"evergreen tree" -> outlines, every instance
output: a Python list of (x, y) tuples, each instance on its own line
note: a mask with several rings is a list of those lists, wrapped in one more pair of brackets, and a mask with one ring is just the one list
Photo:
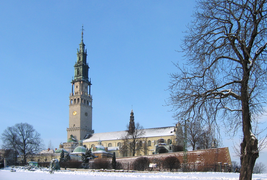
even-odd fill
[(116, 169), (116, 157), (115, 152), (113, 152), (112, 163), (112, 168), (115, 169)]
[(64, 159), (64, 161), (69, 161), (70, 160), (70, 156), (69, 153), (67, 153)]
[(85, 154), (82, 155), (82, 160), (84, 163), (88, 163), (89, 162), (89, 158), (92, 157), (91, 149), (87, 149)]
[(63, 162), (64, 160), (64, 153), (63, 148), (60, 155), (60, 162)]

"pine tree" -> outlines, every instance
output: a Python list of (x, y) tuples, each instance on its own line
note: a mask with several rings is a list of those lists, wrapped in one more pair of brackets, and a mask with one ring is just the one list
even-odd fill
[(60, 155), (60, 162), (64, 162), (64, 153), (63, 148)]
[(115, 169), (116, 169), (116, 157), (115, 152), (113, 152), (112, 163), (112, 168)]

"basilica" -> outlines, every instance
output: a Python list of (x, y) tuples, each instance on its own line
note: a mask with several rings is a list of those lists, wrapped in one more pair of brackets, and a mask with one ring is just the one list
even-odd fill
[[(85, 147), (94, 150), (97, 145), (101, 144), (107, 151), (107, 153), (111, 153), (115, 152), (117, 157), (129, 156), (133, 153), (122, 151), (125, 139), (129, 133), (129, 131), (123, 131), (99, 133), (94, 133), (92, 126), (92, 111), (91, 78), (88, 77), (89, 73), (89, 67), (87, 61), (87, 51), (83, 39), (83, 30), (81, 36), (81, 41), (79, 45), (79, 49), (77, 51), (77, 60), (74, 66), (74, 77), (71, 82), (72, 90), (69, 97), (69, 126), (67, 129), (67, 142), (63, 143), (63, 148), (71, 154), (80, 143)], [(161, 152), (173, 152), (174, 146), (183, 146), (183, 141), (182, 128), (178, 123), (174, 126), (171, 126), (156, 128), (143, 129), (141, 135), (135, 140), (139, 147), (141, 147), (135, 154), (136, 156), (145, 155), (149, 155)], [(129, 123), (129, 127), (134, 127), (134, 113), (131, 109)]]
[(123, 168), (130, 169), (129, 165), (137, 158), (132, 156), (143, 156), (151, 159), (152, 162), (155, 158), (162, 158), (171, 155), (176, 156), (180, 162), (186, 162), (196, 169), (207, 168), (207, 165), (214, 167), (225, 165), (226, 169), (231, 162), (231, 160), (228, 148), (214, 148), (202, 150), (178, 152), (184, 150), (184, 142), (182, 126), (178, 123), (174, 126), (158, 127), (143, 129), (135, 123), (134, 112), (135, 111), (131, 110), (129, 119), (125, 118), (129, 123), (128, 130), (112, 132), (94, 133), (92, 126), (92, 104), (91, 85), (92, 87), (91, 78), (88, 77), (89, 71), (89, 67), (87, 61), (87, 51), (83, 39), (83, 31), (82, 29), (81, 40), (77, 54), (77, 60), (74, 66), (74, 77), (71, 82), (71, 92), (69, 98), (69, 126), (67, 129), (67, 141), (59, 145), (59, 148), (53, 149), (46, 149), (37, 154), (30, 155), (27, 159), (31, 161), (35, 161), (46, 166), (52, 159), (61, 159), (62, 154), (69, 156), (71, 160), (81, 162), (82, 160), (82, 154), (85, 154), (89, 148), (93, 155), (94, 159), (110, 158), (115, 154), (118, 159), (117, 159), (123, 166)]

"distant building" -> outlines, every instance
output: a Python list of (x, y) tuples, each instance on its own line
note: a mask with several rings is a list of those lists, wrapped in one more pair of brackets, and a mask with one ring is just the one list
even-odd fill
[(6, 162), (7, 167), (8, 166), (13, 165), (15, 165), (15, 164), (17, 160), (17, 156), (16, 152), (12, 149), (0, 149), (0, 167), (3, 166), (4, 166), (4, 158)]

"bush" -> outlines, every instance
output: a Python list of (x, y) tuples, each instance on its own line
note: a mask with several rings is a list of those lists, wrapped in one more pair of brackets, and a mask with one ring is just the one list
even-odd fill
[(50, 166), (50, 162), (38, 162), (38, 166), (41, 167), (49, 167)]
[(179, 145), (176, 146), (175, 144), (173, 147), (173, 152), (179, 152), (184, 150), (184, 147)]
[(146, 169), (148, 169), (149, 165), (149, 159), (145, 157), (140, 157), (136, 159), (133, 163), (133, 168), (134, 170), (143, 171)]
[(77, 161), (69, 160), (71, 161), (64, 162), (60, 162), (60, 167), (63, 168), (82, 168), (83, 166), (82, 167), (82, 162), (81, 161)]
[(153, 163), (157, 164), (157, 167), (150, 170), (160, 170), (162, 167), (162, 162), (163, 162), (162, 158), (155, 158), (150, 160), (151, 162), (149, 163)]
[(103, 159), (105, 158), (101, 159), (95, 159), (93, 163), (93, 168), (96, 169), (109, 169), (111, 166), (111, 162), (107, 159)]
[(120, 162), (116, 162), (116, 169), (123, 169), (123, 167), (121, 163)]
[(180, 162), (177, 158), (178, 157), (173, 156), (169, 156), (164, 159), (163, 166), (165, 169), (169, 169), (171, 171), (174, 169), (179, 169), (181, 167)]

